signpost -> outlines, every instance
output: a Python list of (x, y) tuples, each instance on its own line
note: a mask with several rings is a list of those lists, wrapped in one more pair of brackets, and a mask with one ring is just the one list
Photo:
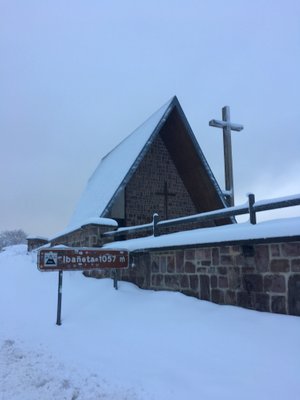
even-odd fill
[(61, 326), (62, 285), (63, 271), (80, 271), (96, 269), (115, 269), (114, 280), (114, 286), (117, 290), (116, 269), (128, 268), (129, 264), (129, 255), (128, 251), (120, 250), (109, 250), (90, 248), (58, 248), (54, 247), (52, 248), (43, 249), (39, 251), (37, 265), (40, 271), (45, 272), (58, 271), (58, 291), (57, 314), (57, 319), (56, 324)]
[(50, 271), (73, 271), (75, 270), (80, 271), (96, 269), (101, 269), (112, 268), (116, 269), (128, 267), (129, 259), (127, 251), (119, 250), (109, 250), (90, 248), (68, 248), (64, 249), (60, 248), (49, 248), (40, 250), (38, 256), (38, 269), (43, 272)]

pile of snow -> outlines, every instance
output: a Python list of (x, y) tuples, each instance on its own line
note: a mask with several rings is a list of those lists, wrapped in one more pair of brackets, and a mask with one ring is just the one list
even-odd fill
[(65, 272), (63, 284), (62, 325), (56, 327), (57, 272), (42, 273), (37, 270), (35, 253), (27, 254), (24, 245), (9, 247), (0, 254), (1, 289), (0, 294), (0, 398), (4, 400), (74, 400), (119, 399), (162, 400), (203, 399), (258, 400), (295, 399), (299, 397), (300, 385), (299, 375), (300, 365), (300, 318), (296, 317), (263, 313), (227, 306), (221, 306), (191, 298), (178, 293), (145, 291), (122, 281), (117, 292), (109, 279), (98, 280), (84, 278), (80, 272)]

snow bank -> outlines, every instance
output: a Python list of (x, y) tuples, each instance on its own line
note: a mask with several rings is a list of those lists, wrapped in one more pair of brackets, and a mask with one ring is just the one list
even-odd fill
[(6, 400), (56, 400), (122, 399), (159, 400), (206, 399), (255, 400), (297, 399), (300, 388), (299, 372), (300, 368), (300, 318), (296, 317), (263, 313), (226, 306), (221, 306), (191, 298), (178, 293), (144, 291), (129, 283), (121, 282), (118, 291), (114, 291), (112, 281), (108, 279), (98, 280), (84, 278), (80, 272), (64, 272), (63, 293), (62, 326), (55, 326), (56, 313), (57, 273), (40, 273), (37, 269), (34, 253), (26, 254), (26, 246), (13, 246), (0, 254), (1, 289), (0, 294), (0, 398)]

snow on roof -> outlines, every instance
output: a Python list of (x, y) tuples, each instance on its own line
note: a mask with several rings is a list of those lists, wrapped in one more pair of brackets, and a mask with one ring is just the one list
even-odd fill
[(69, 224), (67, 228), (69, 231), (78, 225), (82, 225), (82, 221), (101, 216), (103, 212), (123, 181), (127, 173), (143, 149), (145, 145), (158, 126), (161, 121), (166, 114), (170, 107), (174, 98), (172, 98), (126, 138), (102, 159), (95, 171), (89, 180), (87, 185), (81, 197)]
[(247, 240), (264, 239), (287, 237), (300, 236), (300, 217), (281, 219), (263, 222), (253, 225), (249, 222), (210, 228), (203, 228), (175, 233), (163, 235), (156, 237), (153, 236), (106, 244), (104, 248), (122, 248), (131, 251), (155, 248), (160, 248), (178, 246), (206, 244)]
[(48, 241), (48, 238), (42, 236), (38, 236), (30, 235), (31, 236), (27, 236), (26, 239), (27, 240), (41, 240)]

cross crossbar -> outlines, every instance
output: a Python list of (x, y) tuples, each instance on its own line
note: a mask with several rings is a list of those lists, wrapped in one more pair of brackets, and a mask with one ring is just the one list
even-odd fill
[(213, 119), (209, 122), (209, 126), (221, 128), (228, 128), (234, 131), (239, 131), (243, 130), (243, 125), (233, 123), (229, 121), (221, 121)]

